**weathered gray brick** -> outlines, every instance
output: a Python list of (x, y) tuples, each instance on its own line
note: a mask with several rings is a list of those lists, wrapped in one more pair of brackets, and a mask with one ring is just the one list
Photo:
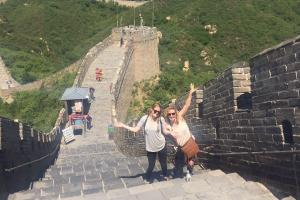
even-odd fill
[(82, 183), (82, 191), (84, 195), (89, 194), (96, 193), (104, 191), (103, 190), (102, 182), (98, 181), (87, 181)]
[(269, 134), (281, 134), (281, 130), (280, 127), (266, 127), (266, 133)]

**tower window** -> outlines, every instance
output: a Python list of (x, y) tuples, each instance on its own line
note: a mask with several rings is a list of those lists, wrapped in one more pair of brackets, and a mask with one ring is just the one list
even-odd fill
[(245, 93), (244, 93), (238, 97), (237, 98), (237, 105), (238, 109), (252, 109), (252, 94), (247, 92)]
[(288, 120), (283, 120), (282, 122), (283, 134), (284, 138), (284, 142), (290, 144), (294, 144), (293, 138), (293, 134), (292, 125)]
[(216, 133), (216, 139), (220, 139), (220, 123), (218, 119), (216, 119), (213, 121), (213, 125), (215, 129)]
[(198, 104), (198, 117), (201, 118), (203, 117), (203, 102), (202, 102)]

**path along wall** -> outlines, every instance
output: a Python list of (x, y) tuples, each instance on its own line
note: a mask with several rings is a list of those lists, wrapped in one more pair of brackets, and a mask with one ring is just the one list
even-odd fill
[[(201, 155), (202, 159), (208, 166), (241, 171), (249, 173), (253, 176), (265, 179), (279, 181), (287, 186), (295, 189), (296, 182), (300, 180), (300, 155), (291, 154), (292, 149), (300, 149), (300, 35), (277, 46), (264, 51), (250, 59), (249, 63), (241, 62), (233, 65), (222, 74), (199, 88), (193, 97), (192, 104), (186, 116), (190, 128), (200, 144), (202, 150), (210, 153)], [(125, 135), (126, 142), (123, 142), (124, 150), (133, 155), (139, 155), (144, 153), (144, 142), (142, 136), (136, 136), (126, 133), (119, 133)], [(177, 99), (176, 106), (180, 109), (185, 101), (185, 95)], [(215, 153), (228, 153), (237, 154), (242, 151), (242, 155), (211, 156)], [(258, 152), (254, 155), (243, 154), (245, 152)], [(282, 154), (283, 150), (287, 152)]]
[(29, 83), (21, 85), (19, 84), (13, 84), (13, 87), (8, 88), (4, 89), (0, 89), (0, 97), (4, 99), (4, 100), (10, 96), (17, 92), (28, 91), (37, 90), (46, 85), (50, 82), (62, 76), (63, 74), (68, 73), (76, 72), (78, 69), (80, 65), (81, 61), (78, 61), (64, 69), (48, 77), (41, 80), (36, 81)]

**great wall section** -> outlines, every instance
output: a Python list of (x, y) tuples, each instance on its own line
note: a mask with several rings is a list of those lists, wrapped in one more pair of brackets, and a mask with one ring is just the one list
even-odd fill
[[(207, 168), (201, 170), (197, 167), (191, 183), (185, 182), (182, 178), (164, 182), (158, 181), (152, 184), (144, 184), (141, 176), (145, 171), (148, 162), (145, 156), (143, 135), (130, 133), (122, 129), (115, 130), (113, 140), (108, 137), (107, 127), (116, 117), (122, 121), (126, 118), (126, 112), (129, 106), (133, 82), (149, 78), (159, 73), (158, 45), (160, 33), (154, 28), (141, 26), (115, 28), (110, 36), (90, 50), (81, 62), (74, 85), (95, 88), (95, 100), (91, 105), (90, 111), (93, 118), (93, 127), (84, 135), (77, 135), (75, 141), (66, 145), (62, 142), (62, 129), (66, 122), (66, 115), (63, 108), (60, 113), (56, 125), (50, 133), (41, 133), (24, 124), (0, 117), (0, 171), (0, 199), (117, 199), (266, 199), (295, 199), (300, 178), (299, 140), (300, 136), (300, 96), (299, 92), (300, 84), (300, 37), (289, 40), (273, 48), (266, 50), (245, 62), (234, 64), (218, 77), (199, 87), (195, 95), (186, 119), (202, 150), (199, 160)], [(96, 67), (103, 68), (105, 77), (102, 82), (94, 81)], [(284, 183), (282, 187), (291, 193), (295, 198), (268, 184), (274, 182)], [(179, 107), (183, 105), (185, 94), (174, 103)], [(159, 173), (160, 167), (156, 166), (155, 171)], [(122, 37), (123, 45), (119, 45)], [(170, 162), (169, 170), (173, 167)]]
[[(21, 85), (18, 82), (13, 79), (10, 73), (6, 67), (4, 62), (0, 56), (0, 90), (5, 90), (11, 88), (11, 87), (15, 87)], [(0, 96), (2, 96), (2, 92), (0, 92)]]
[[(138, 1), (122, 0), (106, 0), (106, 2), (112, 1), (117, 3), (122, 6), (133, 7), (137, 7), (141, 6), (146, 3), (148, 2), (146, 1)], [(97, 0), (100, 1), (102, 0)]]

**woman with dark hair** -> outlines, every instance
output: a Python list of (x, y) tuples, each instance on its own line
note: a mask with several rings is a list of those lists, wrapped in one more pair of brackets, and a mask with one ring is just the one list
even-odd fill
[(148, 162), (148, 166), (145, 179), (146, 179), (146, 182), (151, 182), (151, 176), (155, 165), (157, 154), (158, 156), (161, 167), (164, 180), (168, 180), (167, 169), (167, 156), (166, 141), (163, 132), (162, 127), (165, 126), (165, 121), (163, 117), (161, 117), (162, 109), (160, 103), (154, 103), (149, 111), (148, 115), (144, 115), (139, 121), (135, 127), (131, 127), (127, 125), (120, 122), (116, 122), (114, 126), (127, 129), (133, 132), (137, 132), (144, 129), (146, 147)]
[(183, 176), (182, 175), (183, 166), (186, 164), (190, 171), (191, 171), (192, 168), (194, 164), (194, 162), (192, 158), (186, 158), (186, 157), (181, 149), (188, 141), (191, 137), (195, 139), (193, 135), (192, 135), (186, 122), (184, 118), (184, 116), (188, 110), (188, 107), (189, 109), (191, 103), (192, 95), (196, 90), (194, 87), (194, 83), (190, 85), (190, 90), (187, 98), (183, 107), (180, 111), (177, 110), (175, 106), (169, 106), (166, 110), (165, 114), (166, 112), (167, 117), (166, 122), (168, 124), (164, 130), (167, 134), (169, 134), (173, 136), (178, 146), (178, 148), (175, 157), (175, 175)]

